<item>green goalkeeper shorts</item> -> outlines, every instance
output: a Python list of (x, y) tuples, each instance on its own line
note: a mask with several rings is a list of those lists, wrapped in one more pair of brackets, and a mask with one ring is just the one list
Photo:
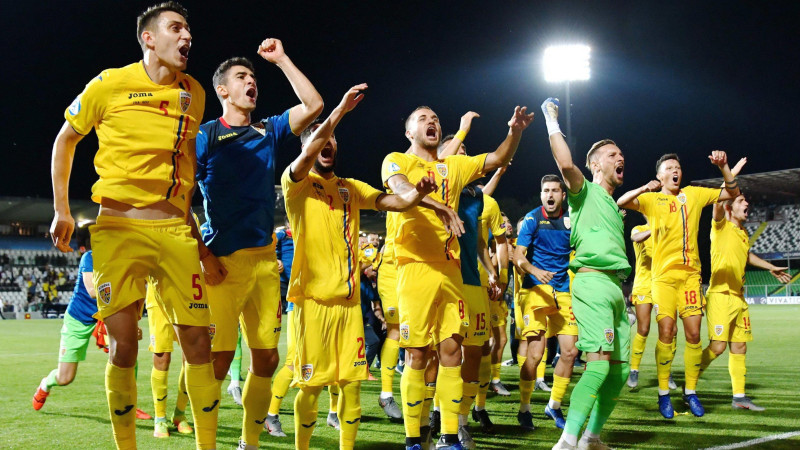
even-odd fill
[(87, 348), (93, 331), (95, 327), (95, 323), (87, 325), (82, 323), (65, 312), (63, 324), (61, 331), (61, 337), (59, 353), (59, 362), (80, 362), (85, 360)]
[(584, 352), (597, 352), (601, 350), (611, 353), (611, 360), (628, 362), (630, 358), (630, 325), (627, 315), (626, 306), (618, 277), (603, 272), (579, 272), (574, 278), (572, 285), (572, 308), (578, 324), (579, 333), (576, 347)]

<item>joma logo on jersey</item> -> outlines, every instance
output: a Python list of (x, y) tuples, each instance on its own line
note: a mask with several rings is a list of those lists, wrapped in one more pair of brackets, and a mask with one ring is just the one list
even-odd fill
[(208, 304), (204, 303), (189, 303), (189, 309), (208, 309)]
[(233, 137), (238, 136), (238, 133), (234, 132), (233, 132), (218, 136), (218, 141), (220, 141)]
[(112, 295), (112, 291), (111, 284), (108, 282), (102, 284), (98, 287), (96, 291), (101, 301), (106, 304), (110, 303)]
[(128, 99), (138, 98), (147, 97), (153, 97), (153, 94), (149, 92), (141, 92), (139, 93), (135, 92), (133, 93), (129, 93)]
[(306, 364), (301, 367), (301, 374), (304, 381), (308, 381), (312, 378), (313, 374), (313, 365), (311, 364)]
[(358, 361), (354, 363), (353, 367), (365, 366), (367, 363), (366, 359), (361, 361)]
[(550, 223), (550, 221), (548, 220), (540, 220), (539, 223), (541, 225), (549, 225)]

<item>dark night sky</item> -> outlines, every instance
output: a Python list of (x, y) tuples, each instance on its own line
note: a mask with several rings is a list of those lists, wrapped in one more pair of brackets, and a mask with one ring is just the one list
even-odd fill
[[(362, 82), (370, 84), (366, 99), (336, 129), (341, 152), (337, 173), (379, 185), (380, 162), (389, 151), (404, 151), (408, 145), (403, 134), (403, 118), (418, 104), (430, 105), (441, 116), (445, 133), (457, 131), (459, 117), (469, 109), (481, 114), (466, 142), (471, 153), (492, 150), (504, 137), (514, 105), (528, 105), (538, 115), (525, 134), (516, 157), (496, 196), (526, 204), (538, 201), (538, 178), (555, 170), (539, 105), (547, 96), (563, 96), (563, 86), (544, 83), (540, 63), (543, 50), (548, 44), (581, 41), (592, 46), (592, 79), (572, 85), (573, 125), (578, 154), (583, 156), (591, 143), (607, 136), (616, 140), (627, 156), (626, 188), (634, 188), (652, 178), (654, 162), (660, 154), (675, 151), (682, 156), (686, 181), (719, 175), (706, 158), (711, 149), (726, 149), (733, 158), (749, 155), (748, 173), (798, 167), (800, 132), (797, 110), (800, 99), (798, 59), (800, 6), (797, 2), (631, 2), (627, 4), (600, 2), (326, 2), (186, 2), (194, 38), (187, 72), (202, 82), (208, 94), (205, 121), (217, 117), (222, 111), (211, 91), (211, 74), (218, 63), (234, 54), (256, 58), (255, 49), (263, 37), (280, 37), (287, 53), (316, 86), (326, 102), (325, 117), (349, 86)], [(87, 82), (104, 68), (122, 66), (142, 57), (135, 38), (135, 16), (151, 2), (103, 0), (60, 3), (56, 10), (49, 2), (4, 4), (3, 26), (7, 82), (4, 96), (2, 145), (5, 162), (0, 170), (1, 195), (50, 197), (49, 164), (52, 142), (63, 121), (63, 112)], [(256, 62), (261, 97), (254, 117), (279, 113), (297, 102), (281, 71), (259, 58)], [(86, 199), (96, 177), (91, 163), (97, 142), (90, 136), (78, 146), (71, 184), (71, 197)], [(278, 155), (278, 174), (296, 154), (299, 144), (291, 144)]]

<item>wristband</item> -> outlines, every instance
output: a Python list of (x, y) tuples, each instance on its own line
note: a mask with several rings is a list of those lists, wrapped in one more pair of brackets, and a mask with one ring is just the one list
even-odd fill
[(467, 131), (461, 130), (460, 130), (455, 134), (454, 138), (459, 140), (463, 142), (465, 139), (467, 135)]
[(559, 133), (563, 134), (560, 129), (559, 123), (556, 121), (546, 121), (547, 130), (548, 132), (548, 136), (550, 136), (554, 134)]

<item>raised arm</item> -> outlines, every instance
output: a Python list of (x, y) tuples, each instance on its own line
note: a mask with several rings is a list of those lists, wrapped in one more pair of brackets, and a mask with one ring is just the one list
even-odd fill
[(376, 208), (380, 210), (399, 212), (405, 211), (419, 204), (428, 194), (438, 189), (434, 180), (428, 177), (423, 177), (414, 187), (414, 189), (407, 189), (401, 194), (385, 194), (380, 196), (376, 202)]
[(735, 198), (741, 193), (734, 175), (730, 169), (727, 162), (727, 156), (724, 151), (714, 150), (709, 157), (710, 162), (719, 167), (724, 179), (724, 189), (720, 194), (718, 201), (723, 201)]
[(518, 147), (523, 132), (531, 123), (534, 117), (533, 113), (527, 114), (527, 107), (522, 107), (516, 106), (512, 117), (508, 123), (509, 130), (507, 136), (494, 152), (488, 154), (484, 164), (483, 172), (486, 173), (507, 165), (513, 157)]
[[(434, 210), (437, 216), (443, 223), (447, 231), (452, 233), (457, 236), (461, 236), (464, 232), (463, 222), (456, 211), (444, 204), (436, 201), (426, 196), (420, 202), (418, 206)], [(411, 184), (405, 175), (401, 174), (395, 174), (386, 181), (389, 188), (392, 192), (398, 195), (408, 195), (408, 192), (416, 189), (415, 185)]]
[[(719, 221), (725, 218), (725, 213), (724, 206), (721, 202), (713, 203), (713, 221)], [(747, 158), (745, 157), (740, 159), (731, 171), (734, 178), (739, 174), (744, 166), (747, 162)], [(724, 188), (726, 185), (724, 181), (720, 188)]]
[(790, 282), (792, 277), (787, 271), (789, 267), (778, 267), (761, 258), (750, 252), (748, 255), (747, 263), (752, 266), (767, 270), (778, 280), (785, 285)]
[(509, 258), (507, 241), (504, 235), (495, 236), (496, 248), (496, 253), (498, 269), (498, 282), (503, 293), (508, 284), (508, 277), (507, 270)]
[(59, 251), (67, 253), (74, 250), (68, 246), (75, 227), (75, 222), (71, 214), (69, 203), (69, 182), (76, 146), (83, 136), (76, 132), (69, 123), (65, 121), (57, 136), (52, 149), (51, 168), (51, 178), (53, 187), (54, 205), (54, 218), (50, 228), (50, 232), (53, 243)]
[(456, 154), (471, 128), (471, 123), (474, 118), (481, 117), (476, 113), (469, 110), (461, 119), (459, 130), (455, 135), (453, 139), (450, 140), (446, 146), (438, 155), (439, 159), (443, 159), (448, 156), (451, 156)]
[(577, 193), (581, 191), (585, 178), (579, 167), (574, 164), (570, 150), (558, 123), (558, 115), (559, 101), (555, 98), (547, 98), (541, 106), (545, 118), (552, 154), (561, 173), (568, 190), (573, 193)]
[(290, 59), (285, 53), (281, 41), (273, 38), (267, 38), (260, 44), (257, 52), (262, 58), (278, 66), (283, 72), (301, 103), (291, 108), (289, 118), (289, 123), (292, 131), (299, 135), (323, 110), (323, 99), (312, 84)]
[(367, 89), (367, 85), (363, 83), (352, 87), (348, 90), (337, 107), (331, 113), (325, 121), (315, 130), (302, 150), (300, 155), (291, 163), (290, 174), (293, 181), (298, 182), (306, 177), (313, 166), (319, 155), (328, 143), (332, 135), (335, 128), (346, 113), (353, 110), (356, 106), (364, 97), (363, 90)]
[(485, 185), (482, 189), (483, 193), (487, 195), (492, 196), (498, 185), (500, 180), (506, 171), (508, 166), (503, 166), (498, 168), (490, 179)]
[(648, 192), (654, 192), (661, 189), (661, 183), (657, 180), (652, 180), (645, 185), (627, 192), (620, 197), (617, 201), (617, 205), (621, 208), (634, 210), (638, 211), (640, 206), (638, 198), (641, 194)]

